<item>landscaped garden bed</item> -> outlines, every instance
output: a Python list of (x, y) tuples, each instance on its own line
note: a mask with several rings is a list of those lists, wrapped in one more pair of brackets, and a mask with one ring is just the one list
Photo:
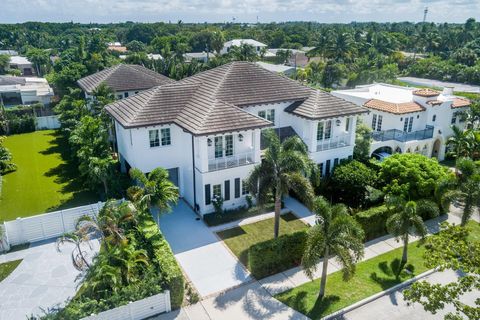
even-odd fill
[(234, 210), (230, 210), (221, 214), (214, 213), (204, 214), (203, 218), (205, 222), (208, 226), (215, 226), (238, 220), (247, 218), (274, 211), (274, 203), (270, 203), (263, 206), (242, 207)]
[(17, 166), (17, 170), (3, 176), (2, 191), (0, 198), (0, 221), (10, 220), (20, 217), (25, 217), (46, 212), (93, 203), (99, 201), (98, 196), (86, 190), (78, 178), (78, 170), (74, 163), (67, 161), (69, 150), (59, 131), (48, 130), (8, 136), (4, 143), (13, 155), (14, 162)]
[[(427, 249), (417, 241), (409, 244), (409, 254), (407, 268), (410, 272), (402, 271), (398, 276), (396, 275), (402, 254), (403, 248), (399, 248), (357, 264), (355, 276), (348, 282), (343, 281), (342, 277), (342, 273), (338, 271), (328, 275), (326, 289), (327, 294), (322, 300), (318, 300), (318, 294), (320, 286), (320, 278), (279, 294), (274, 297), (289, 306), (313, 319), (319, 319), (325, 316), (382, 291), (385, 290), (427, 271), (427, 267), (424, 264), (424, 254)], [(480, 225), (475, 222), (471, 222), (467, 225), (471, 229), (470, 238), (478, 241), (480, 238)]]
[[(253, 246), (265, 241), (273, 239), (274, 233), (274, 218), (268, 219), (218, 232), (216, 233), (245, 266), (249, 267), (249, 263), (248, 259), (249, 255), (249, 249)], [(287, 213), (281, 216), (280, 227), (280, 236), (294, 233), (300, 231), (305, 230), (309, 227), (300, 220), (292, 213)], [(291, 266), (285, 266), (284, 270), (289, 268)]]

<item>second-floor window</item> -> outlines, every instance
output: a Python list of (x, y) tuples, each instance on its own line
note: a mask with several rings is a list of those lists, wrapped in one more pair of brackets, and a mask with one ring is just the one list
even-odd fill
[(345, 125), (345, 131), (348, 132), (349, 132), (350, 122), (350, 118), (346, 118)]
[(215, 137), (215, 158), (220, 158), (224, 156), (231, 156), (234, 154), (234, 150), (233, 135), (226, 135), (225, 137), (221, 136)]
[(162, 129), (161, 130), (161, 145), (164, 146), (171, 145), (171, 137), (170, 128), (164, 128)]
[(371, 124), (372, 130), (375, 130), (377, 121), (377, 115), (375, 114), (373, 114), (372, 119), (372, 126)]
[(379, 131), (381, 131), (382, 125), (383, 117), (384, 116), (380, 115), (378, 117), (376, 130)]
[(456, 124), (457, 120), (457, 113), (453, 113), (451, 121), (451, 124)]
[(432, 122), (435, 122), (436, 120), (436, 115), (433, 115), (432, 120)]
[(219, 158), (223, 157), (223, 137), (221, 136), (217, 137), (215, 137), (215, 158)]
[(225, 156), (232, 156), (233, 154), (234, 147), (233, 146), (233, 137), (232, 135), (228, 135), (226, 136), (225, 137)]
[(383, 119), (383, 117), (384, 116), (380, 115), (373, 114), (372, 119), (372, 130), (375, 131), (381, 131)]
[(412, 131), (413, 123), (413, 117), (405, 117), (404, 122), (404, 130), (402, 131), (406, 132), (410, 132)]
[(317, 141), (319, 141), (326, 140), (331, 138), (331, 132), (332, 128), (331, 123), (332, 125), (331, 120), (327, 120), (329, 121), (323, 121), (318, 123), (317, 128)]
[(272, 122), (274, 125), (275, 123), (275, 109), (271, 109), (267, 110), (263, 110), (258, 112), (258, 116)]
[(150, 147), (158, 147), (160, 144), (159, 134), (159, 130), (149, 130), (149, 137)]

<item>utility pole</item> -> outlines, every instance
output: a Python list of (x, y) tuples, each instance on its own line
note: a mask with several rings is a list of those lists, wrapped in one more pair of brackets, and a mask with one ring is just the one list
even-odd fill
[(426, 21), (426, 19), (428, 12), (428, 7), (425, 7), (424, 12), (423, 19), (423, 23), (427, 22)]

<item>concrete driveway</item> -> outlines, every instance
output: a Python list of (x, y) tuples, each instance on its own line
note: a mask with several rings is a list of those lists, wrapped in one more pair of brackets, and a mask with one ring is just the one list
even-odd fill
[[(403, 297), (402, 289), (373, 301), (338, 318), (344, 320), (361, 320), (365, 319), (388, 320), (401, 320), (405, 319), (414, 320), (426, 320), (443, 319), (448, 312), (454, 312), (453, 305), (446, 305), (445, 308), (434, 315), (424, 310), (422, 305), (416, 303), (408, 307)], [(454, 271), (446, 271), (444, 272), (436, 272), (420, 281), (425, 280), (432, 283), (437, 283), (446, 284), (454, 281), (459, 277)], [(462, 302), (469, 305), (473, 306), (475, 299), (479, 299), (480, 291), (474, 291), (463, 295)]]
[[(73, 245), (69, 244), (63, 245), (60, 252), (56, 251), (55, 240), (33, 243), (30, 248), (16, 252), (0, 255), (0, 263), (19, 259), (23, 259), (19, 266), (5, 279), (0, 284), (0, 320), (26, 319), (26, 315), (42, 315), (44, 310), (46, 311), (62, 304), (76, 293), (76, 279), (80, 273), (72, 266), (71, 255)], [(93, 251), (86, 248), (91, 258), (98, 250), (99, 246), (98, 241), (92, 241)]]
[(190, 207), (181, 200), (171, 213), (162, 215), (160, 219), (160, 228), (170, 245), (176, 258), (186, 274), (201, 296), (204, 297), (234, 287), (251, 280), (249, 273), (245, 268), (238, 260), (226, 247), (209, 229), (201, 220), (197, 220), (197, 217)]

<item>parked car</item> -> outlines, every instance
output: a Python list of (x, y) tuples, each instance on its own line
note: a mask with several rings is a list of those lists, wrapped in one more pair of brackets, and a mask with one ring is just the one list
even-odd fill
[(372, 157), (380, 161), (381, 162), (387, 158), (391, 156), (392, 155), (386, 152), (377, 152), (379, 153), (374, 153), (373, 152)]

